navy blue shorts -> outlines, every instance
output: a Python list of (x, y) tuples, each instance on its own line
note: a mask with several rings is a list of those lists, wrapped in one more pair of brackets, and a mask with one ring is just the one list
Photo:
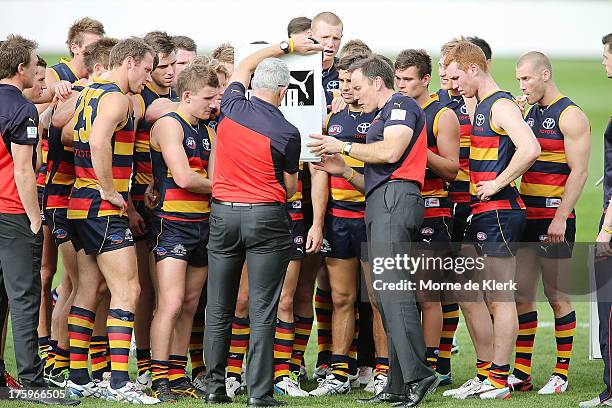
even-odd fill
[(60, 245), (73, 239), (75, 235), (72, 224), (67, 217), (67, 208), (58, 208), (56, 209), (51, 209), (45, 210), (45, 216), (47, 220), (47, 224), (52, 234), (55, 245), (59, 247)]
[(420, 242), (439, 249), (446, 248), (448, 250), (452, 235), (452, 221), (450, 217), (432, 217), (430, 218), (424, 218), (423, 223), (414, 241)]
[(469, 203), (455, 203), (454, 206), (452, 220), (452, 243), (460, 243), (464, 241), (468, 225), (468, 219), (471, 214), (471, 208)]
[(365, 222), (363, 218), (347, 218), (335, 217), (328, 214), (325, 219), (324, 234), (324, 240), (320, 252), (322, 256), (340, 259), (348, 259), (356, 257), (363, 261), (367, 261), (367, 239)]
[(151, 232), (154, 238), (155, 243), (152, 249), (156, 263), (166, 258), (171, 258), (185, 261), (190, 265), (196, 267), (204, 267), (208, 265), (208, 257), (207, 246), (209, 238), (209, 221), (182, 221), (166, 219), (153, 215), (151, 225)]
[(525, 211), (518, 209), (516, 210), (494, 210), (472, 215), (470, 220), (466, 237), (466, 241), (475, 244), (477, 251), (481, 256), (486, 255), (496, 257), (511, 257), (516, 255), (518, 245), (522, 238), (525, 224)]
[(83, 249), (87, 255), (95, 255), (120, 249), (127, 247), (133, 246), (133, 239), (127, 216), (112, 215), (107, 216), (83, 219), (73, 219), (69, 221), (75, 233), (73, 243), (77, 251)]
[(306, 231), (304, 221), (303, 219), (291, 220), (291, 230), (293, 243), (293, 247), (291, 253), (291, 260), (302, 260), (305, 256), (305, 251)]
[(547, 234), (551, 219), (530, 219), (526, 220), (526, 227), (521, 240), (526, 243), (541, 243), (536, 247), (538, 256), (555, 259), (572, 258), (573, 246), (575, 241), (576, 227), (576, 218), (568, 218), (566, 222), (565, 242), (556, 244), (544, 243), (547, 238)]

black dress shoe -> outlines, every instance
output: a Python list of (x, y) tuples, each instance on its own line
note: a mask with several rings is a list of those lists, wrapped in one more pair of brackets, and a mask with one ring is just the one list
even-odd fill
[(362, 404), (371, 404), (392, 403), (401, 403), (405, 402), (405, 395), (400, 395), (387, 393), (383, 391), (370, 398), (364, 399), (357, 399), (356, 402)]
[(434, 392), (438, 385), (439, 381), (438, 377), (434, 374), (430, 376), (411, 384), (410, 385), (407, 401), (401, 406), (404, 408), (416, 407), (423, 399), (427, 394)]
[(286, 401), (278, 400), (275, 399), (271, 396), (266, 396), (259, 398), (248, 398), (247, 402), (247, 406), (264, 407), (271, 407), (286, 406), (288, 405)]
[(225, 394), (216, 394), (210, 393), (212, 394), (207, 394), (205, 398), (206, 402), (210, 404), (218, 404), (231, 403), (232, 399)]

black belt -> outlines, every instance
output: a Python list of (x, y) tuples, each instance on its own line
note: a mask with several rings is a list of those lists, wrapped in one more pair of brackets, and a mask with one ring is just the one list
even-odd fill
[(216, 204), (233, 207), (249, 207), (247, 208), (266, 206), (281, 206), (282, 204), (283, 203), (275, 202), (271, 202), (249, 203), (233, 202), (221, 201), (216, 199), (212, 199), (212, 202)]

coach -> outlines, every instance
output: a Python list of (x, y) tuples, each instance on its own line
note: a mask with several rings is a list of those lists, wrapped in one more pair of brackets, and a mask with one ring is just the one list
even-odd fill
[[(353, 64), (349, 69), (355, 98), (365, 112), (378, 111), (368, 131), (365, 144), (342, 143), (331, 137), (317, 137), (318, 141), (308, 144), (312, 152), (318, 155), (340, 153), (365, 162), (366, 228), (370, 260), (393, 258), (397, 255), (410, 254), (411, 244), (423, 220), (424, 204), (420, 194), (424, 179), (427, 157), (425, 115), (414, 99), (394, 92), (394, 69), (381, 57), (373, 56)], [(375, 291), (388, 339), (390, 369), (387, 390), (372, 398), (359, 402), (370, 403), (402, 401), (404, 407), (415, 407), (437, 384), (436, 375), (425, 361), (425, 346), (414, 291)], [(374, 277), (390, 283), (399, 283), (410, 278), (410, 273), (395, 266)]]
[[(225, 369), (234, 312), (242, 267), (246, 259), (249, 270), (249, 311), (251, 330), (247, 364), (248, 406), (276, 406), (287, 404), (273, 399), (273, 343), (278, 303), (292, 246), (289, 217), (285, 206), (286, 200), (296, 192), (300, 147), (300, 135), (298, 130), (286, 120), (278, 108), (286, 92), (290, 79), (290, 73), (286, 64), (277, 58), (288, 52), (308, 53), (320, 51), (321, 47), (305, 37), (300, 36), (255, 52), (239, 64), (230, 80), (221, 102), (221, 119), (218, 126), (213, 166), (212, 206), (210, 218), (208, 296), (206, 318), (205, 344), (207, 399), (209, 403), (230, 402), (225, 390)], [(252, 81), (253, 95), (249, 101), (245, 94), (253, 70), (254, 74)]]

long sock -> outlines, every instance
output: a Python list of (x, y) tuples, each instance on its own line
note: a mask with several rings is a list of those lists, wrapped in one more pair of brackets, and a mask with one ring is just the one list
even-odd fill
[(515, 361), (513, 373), (518, 379), (525, 381), (530, 379), (532, 368), (532, 357), (535, 337), (536, 335), (538, 323), (538, 318), (537, 311), (532, 311), (518, 316), (519, 323), (518, 334), (515, 345)]
[(443, 322), (443, 326), (440, 339), (438, 356), (436, 370), (438, 373), (446, 375), (451, 372), (451, 355), (453, 338), (457, 329), (459, 321), (459, 306), (456, 302), (451, 304), (442, 304)]
[(206, 371), (203, 356), (203, 341), (204, 337), (205, 315), (203, 314), (199, 315), (195, 314), (189, 344), (189, 353), (191, 361), (191, 365), (192, 369), (191, 374), (193, 380), (199, 373)]
[(293, 347), (294, 335), (294, 323), (284, 322), (277, 318), (274, 339), (274, 379), (275, 383), (280, 381), (284, 378), (289, 376), (290, 373), (289, 368), (289, 360), (291, 357)]
[(59, 375), (65, 370), (69, 368), (70, 364), (70, 350), (62, 348), (58, 346), (55, 352), (55, 363), (53, 368), (52, 375), (55, 376)]
[(294, 317), (295, 321), (294, 339), (290, 363), (290, 371), (295, 372), (299, 371), (301, 366), (303, 363), (304, 354), (307, 346), (312, 329), (313, 321), (313, 317), (303, 317), (295, 315)]
[(376, 357), (375, 360), (375, 366), (373, 375), (375, 376), (379, 374), (382, 374), (386, 376), (388, 375), (389, 367), (389, 361), (388, 357)]
[(490, 383), (497, 388), (502, 388), (506, 387), (510, 369), (510, 364), (501, 365), (497, 365), (493, 363), (491, 366), (489, 373), (489, 379), (488, 377)]
[(332, 344), (331, 321), (333, 309), (331, 291), (325, 291), (317, 287), (315, 294), (315, 311), (317, 323), (317, 336), (318, 346), (317, 367), (323, 365), (329, 365), (330, 363)]
[(168, 361), (155, 360), (151, 360), (152, 387), (155, 390), (160, 384), (168, 379), (168, 372), (169, 370), (168, 365)]
[(38, 342), (39, 354), (42, 361), (46, 361), (48, 357), (48, 352), (50, 341), (50, 336), (44, 336), (38, 338)]
[(357, 372), (358, 367), (357, 366), (357, 355), (359, 335), (359, 321), (360, 319), (358, 305), (359, 304), (355, 303), (354, 312), (355, 310), (355, 319), (354, 334), (349, 351), (348, 355), (349, 359), (349, 373), (353, 375)]
[(111, 363), (111, 375), (110, 386), (114, 389), (118, 389), (122, 387), (129, 381), (128, 364), (130, 346), (134, 323), (134, 313), (119, 309), (109, 309), (107, 320), (107, 330), (109, 342)]
[(345, 383), (348, 379), (349, 360), (348, 356), (332, 354), (331, 357), (331, 374), (338, 380)]
[(439, 351), (437, 347), (427, 347), (426, 352), (426, 359), (429, 366), (434, 370), (436, 370), (437, 364), (438, 351)]
[(478, 359), (477, 360), (476, 364), (477, 372), (477, 376), (480, 381), (483, 381), (489, 377), (489, 370), (491, 369), (492, 363), (489, 361), (485, 361)]
[(179, 355), (170, 355), (168, 363), (168, 378), (170, 383), (170, 387), (173, 388), (177, 386), (182, 382), (183, 382), (186, 376), (186, 371), (187, 357)]
[(106, 353), (107, 351), (108, 338), (105, 336), (94, 336), (91, 341), (89, 353), (90, 353), (92, 375), (92, 379), (97, 380), (103, 380), (103, 374), (109, 370)]
[(50, 340), (47, 359), (46, 358), (44, 370), (46, 374), (48, 374), (52, 372), (55, 362), (55, 356), (58, 345), (56, 340)]
[(83, 385), (90, 382), (90, 376), (87, 368), (89, 347), (92, 335), (95, 318), (95, 311), (91, 311), (76, 306), (72, 306), (69, 313), (68, 322), (70, 353), (70, 364), (69, 362), (70, 372), (69, 379), (76, 384)]
[(248, 347), (250, 331), (249, 317), (245, 318), (234, 317), (232, 324), (232, 332), (227, 367), (227, 376), (236, 378), (237, 381), (241, 382), (242, 378), (242, 365), (246, 351)]
[(142, 349), (136, 349), (137, 369), (137, 375), (140, 376), (151, 370), (151, 352), (150, 348)]
[(555, 336), (557, 348), (557, 361), (554, 369), (553, 374), (558, 376), (567, 381), (569, 366), (572, 353), (573, 343), (573, 337), (576, 326), (576, 319), (575, 312), (573, 311), (568, 314), (555, 320)]

